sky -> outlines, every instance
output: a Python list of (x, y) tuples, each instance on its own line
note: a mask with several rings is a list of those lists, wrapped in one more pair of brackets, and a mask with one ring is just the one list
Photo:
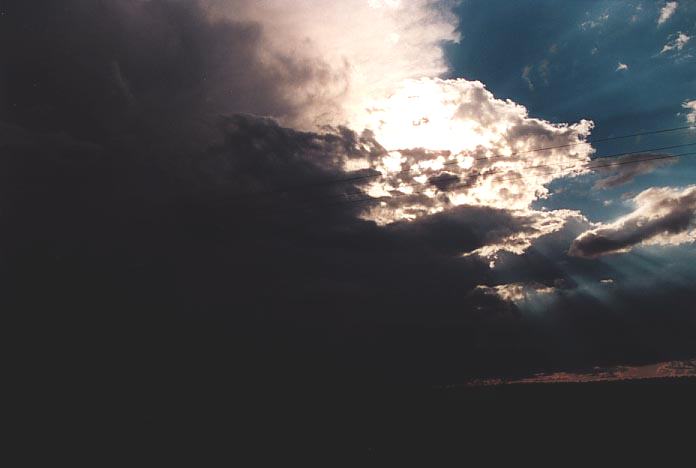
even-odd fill
[(344, 0), (340, 1), (156, 0), (29, 2), (9, 0), (0, 4), (0, 135), (3, 307), (29, 319), (30, 356), (73, 363), (75, 373), (94, 368), (112, 376), (130, 373), (153, 379), (174, 375), (234, 374), (241, 380), (393, 382), (440, 386), (489, 379), (521, 380), (541, 375), (566, 377), (590, 369), (660, 369), (660, 377), (696, 356), (696, 145), (696, 100), (696, 3), (615, 1), (518, 1)]

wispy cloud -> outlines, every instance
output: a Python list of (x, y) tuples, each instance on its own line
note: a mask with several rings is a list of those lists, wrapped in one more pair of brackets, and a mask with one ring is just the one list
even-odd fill
[(640, 12), (641, 14), (643, 8), (641, 4), (638, 4), (635, 8), (635, 13), (629, 18), (630, 23), (636, 23), (640, 18)]
[(602, 24), (606, 23), (609, 18), (609, 14), (605, 12), (596, 18), (585, 21), (580, 24), (581, 29), (586, 30), (595, 28), (602, 25)]
[(531, 79), (530, 74), (531, 76), (532, 66), (528, 65), (523, 68), (521, 77), (527, 84), (530, 90), (534, 90), (534, 85)]
[(690, 41), (691, 37), (684, 33), (679, 31), (674, 38), (664, 45), (663, 49), (661, 50), (660, 55), (671, 51), (681, 51), (688, 42)]
[(664, 24), (667, 20), (673, 16), (678, 6), (678, 2), (674, 1), (669, 1), (661, 8), (659, 17), (657, 21), (658, 25)]
[(638, 176), (650, 173), (657, 169), (675, 163), (675, 158), (667, 159), (667, 155), (650, 153), (646, 153), (641, 155), (642, 160), (636, 158), (632, 155), (623, 156), (613, 159), (617, 163), (613, 165), (608, 165), (600, 158), (594, 160), (590, 167), (595, 166), (595, 170), (606, 175), (594, 184), (594, 189), (605, 189), (612, 188), (623, 185), (632, 181)]

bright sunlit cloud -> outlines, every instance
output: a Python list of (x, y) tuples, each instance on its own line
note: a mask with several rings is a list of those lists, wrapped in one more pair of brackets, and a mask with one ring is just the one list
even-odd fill
[[(594, 150), (585, 141), (594, 124), (584, 120), (574, 124), (557, 124), (530, 117), (526, 108), (510, 100), (498, 99), (479, 82), (462, 79), (440, 79), (447, 70), (442, 48), (442, 42), (458, 40), (456, 19), (451, 10), (454, 1), (349, 0), (340, 2), (317, 2), (306, 0), (290, 3), (283, 0), (235, 2), (237, 8), (222, 0), (206, 0), (211, 16), (258, 21), (263, 28), (266, 59), (272, 61), (287, 56), (302, 57), (309, 73), (316, 68), (314, 84), (294, 90), (290, 83), (287, 93), (296, 103), (297, 115), (287, 117), (285, 123), (301, 128), (320, 128), (324, 125), (344, 124), (356, 131), (369, 130), (387, 153), (370, 161), (351, 161), (344, 169), (370, 168), (382, 175), (363, 188), (370, 196), (380, 198), (381, 203), (365, 207), (362, 217), (382, 225), (439, 213), (461, 205), (481, 206), (513, 211), (520, 219), (529, 220), (534, 229), (481, 249), (476, 253), (493, 258), (501, 250), (522, 254), (536, 238), (562, 228), (567, 219), (582, 216), (572, 210), (538, 211), (531, 209), (532, 203), (549, 195), (547, 185), (556, 178), (582, 174)], [(543, 151), (537, 149), (563, 146)]]
[(256, 21), (262, 25), (264, 36), (264, 52), (268, 61), (281, 60), (283, 56), (302, 57), (308, 74), (321, 70), (311, 88), (291, 88), (287, 92), (295, 97), (300, 113), (285, 123), (309, 129), (328, 124), (351, 124), (360, 120), (372, 101), (389, 95), (395, 87), (407, 79), (440, 76), (448, 70), (441, 44), (448, 41), (456, 41), (460, 38), (456, 32), (457, 20), (451, 8), (455, 0), (435, 2), (428, 0), (348, 0), (334, 1), (298, 0), (292, 2), (285, 0), (205, 0), (212, 17)]
[(561, 229), (568, 219), (583, 218), (578, 212), (570, 210), (538, 211), (531, 208), (533, 202), (548, 195), (547, 184), (560, 177), (583, 174), (593, 152), (592, 147), (584, 141), (594, 125), (589, 121), (582, 121), (574, 125), (556, 124), (530, 117), (525, 108), (509, 100), (496, 99), (480, 82), (464, 80), (421, 79), (406, 81), (387, 98), (374, 103), (361, 126), (371, 130), (379, 142), (389, 150), (388, 155), (372, 162), (372, 167), (383, 176), (371, 182), (368, 193), (381, 195), (382, 203), (365, 209), (363, 216), (380, 224), (387, 224), (404, 219), (415, 219), (462, 205), (482, 206), (510, 210), (533, 225), (533, 230), (514, 234), (500, 242), (483, 247), (472, 253), (493, 259), (500, 250), (520, 254), (530, 246), (534, 239)]
[(669, 1), (661, 8), (659, 16), (657, 21), (658, 25), (662, 25), (664, 23), (672, 17), (676, 11), (678, 6), (678, 1)]

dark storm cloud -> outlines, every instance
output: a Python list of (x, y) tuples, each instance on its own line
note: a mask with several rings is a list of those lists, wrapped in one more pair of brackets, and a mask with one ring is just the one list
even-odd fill
[[(196, 99), (178, 109), (192, 112), (163, 112), (169, 102), (126, 82), (124, 70), (84, 77), (75, 63), (59, 62), (54, 73), (74, 78), (80, 86), (80, 101), (73, 107), (65, 101), (72, 88), (57, 84), (41, 91), (41, 108), (20, 80), (11, 79), (8, 94), (19, 97), (2, 128), (4, 144), (1, 163), (4, 228), (1, 235), (6, 251), (2, 268), (13, 311), (57, 310), (53, 329), (72, 336), (65, 328), (67, 322), (80, 331), (96, 326), (92, 333), (100, 343), (113, 343), (114, 335), (133, 336), (133, 327), (154, 341), (162, 327), (188, 341), (188, 324), (177, 328), (178, 318), (223, 321), (235, 345), (255, 349), (272, 361), (297, 359), (306, 351), (321, 349), (321, 353), (370, 367), (374, 363), (384, 366), (397, 356), (383, 351), (380, 341), (392, 342), (401, 350), (417, 335), (423, 307), (437, 307), (443, 312), (428, 314), (427, 321), (440, 327), (455, 314), (470, 323), (471, 300), (465, 295), (473, 280), (457, 281), (457, 289), (451, 288), (455, 273), (483, 268), (472, 260), (455, 261), (455, 248), (480, 246), (491, 233), (471, 229), (461, 220), (453, 224), (465, 238), (457, 243), (454, 233), (413, 223), (390, 232), (355, 217), (362, 205), (345, 202), (345, 195), (360, 194), (360, 181), (326, 184), (321, 182), (354, 177), (338, 168), (352, 158), (375, 158), (383, 151), (368, 132), (361, 136), (340, 127), (321, 134), (287, 129), (269, 119), (246, 115), (210, 118), (211, 124), (201, 124)], [(28, 76), (60, 55), (60, 51), (45, 50), (36, 60), (13, 69), (14, 76)], [(188, 81), (167, 82), (172, 98), (189, 93)], [(403, 375), (408, 361), (399, 359), (391, 371)], [(128, 111), (130, 105), (140, 107), (149, 119)], [(113, 86), (122, 91), (115, 100), (107, 91)], [(147, 75), (150, 65), (144, 62), (138, 72)], [(419, 235), (429, 236), (430, 246), (424, 245)], [(472, 215), (495, 216), (490, 210)], [(412, 350), (423, 350), (430, 338)], [(490, 322), (495, 329), (495, 314), (488, 314)], [(454, 299), (456, 312), (446, 306)], [(324, 335), (336, 343), (324, 343)]]
[(325, 202), (332, 200), (341, 203), (340, 194), (358, 194), (362, 193), (354, 186), (368, 182), (374, 171), (366, 170), (346, 173), (341, 169), (346, 161), (353, 159), (373, 159), (385, 154), (383, 150), (368, 131), (360, 135), (346, 128), (326, 128), (324, 133), (304, 132), (282, 127), (275, 120), (247, 115), (236, 115), (222, 118), (218, 126), (224, 138), (223, 142), (207, 149), (204, 166), (208, 168), (208, 176), (228, 190), (234, 188), (247, 196), (245, 200), (268, 199), (271, 194), (281, 195), (281, 200), (303, 197)]
[[(683, 290), (668, 322), (660, 315), (660, 334), (650, 335), (658, 319), (646, 312), (631, 316), (639, 339), (622, 347), (621, 320), (586, 297), (573, 303), (571, 327), (552, 314), (531, 320), (495, 297), (470, 295), (478, 284), (564, 280), (561, 251), (513, 258), (529, 263), (512, 271), (493, 272), (482, 261), (461, 254), (515, 235), (533, 231), (533, 221), (502, 209), (464, 206), (418, 220), (381, 227), (357, 217), (365, 204), (351, 203), (353, 195), (364, 198), (362, 173), (341, 170), (346, 160), (378, 158), (384, 151), (370, 134), (335, 128), (320, 133), (291, 130), (268, 118), (232, 113), (245, 111), (279, 116), (292, 115), (294, 106), (275, 85), (276, 76), (257, 57), (261, 29), (252, 23), (211, 23), (193, 3), (154, 0), (149, 2), (41, 2), (12, 2), (3, 23), (3, 104), (0, 128), (0, 189), (2, 308), (33, 319), (32, 336), (50, 356), (69, 345), (74, 351), (57, 366), (86, 362), (85, 368), (131, 372), (138, 388), (142, 380), (194, 370), (205, 376), (225, 374), (237, 380), (326, 379), (330, 374), (348, 379), (356, 375), (424, 382), (456, 382), (473, 375), (524, 374), (534, 369), (592, 365), (596, 359), (624, 359), (646, 343), (670, 345), (665, 353), (687, 350), (686, 339), (668, 332), (689, 329), (690, 317), (677, 306), (690, 296)], [(300, 82), (314, 79), (301, 65), (282, 74)], [(603, 348), (591, 348), (598, 338)]]
[(696, 189), (692, 186), (683, 190), (654, 188), (646, 190), (635, 197), (636, 210), (613, 223), (582, 233), (572, 244), (568, 252), (571, 256), (593, 258), (608, 254), (627, 251), (639, 244), (649, 242), (665, 245), (676, 244), (692, 241), (689, 237), (679, 238), (679, 234), (686, 234), (696, 219)]
[(436, 176), (433, 176), (428, 179), (428, 182), (436, 187), (441, 191), (447, 191), (449, 187), (458, 184), (461, 180), (458, 175), (446, 172), (444, 172)]
[[(324, 160), (341, 160), (354, 139), (287, 130), (271, 120), (237, 115), (221, 123), (221, 143), (186, 161), (181, 171), (163, 170), (159, 161), (120, 161), (121, 154), (109, 148), (97, 159), (96, 152), (80, 150), (82, 161), (76, 165), (61, 154), (75, 154), (73, 142), (28, 148), (2, 160), (6, 180), (21, 180), (23, 184), (3, 184), (3, 199), (15, 201), (2, 236), (15, 247), (3, 266), (13, 269), (8, 284), (24, 294), (23, 309), (70, 306), (72, 311), (57, 314), (61, 322), (82, 311), (77, 328), (116, 321), (113, 333), (130, 337), (133, 325), (150, 340), (160, 336), (164, 326), (174, 343), (156, 341), (176, 356), (186, 352), (197, 357), (211, 339), (226, 343), (213, 362), (226, 366), (242, 366), (245, 357), (268, 372), (301, 368), (346, 371), (338, 361), (353, 369), (411, 381), (459, 381), (469, 375), (525, 374), (532, 369), (590, 365), (582, 357), (598, 334), (587, 331), (590, 323), (605, 323), (601, 312), (588, 317), (574, 300), (573, 331), (561, 322), (550, 327), (568, 337), (561, 348), (545, 324), (522, 319), (513, 307), (494, 298), (469, 295), (478, 283), (496, 283), (486, 266), (458, 254), (529, 228), (504, 210), (464, 206), (450, 212), (381, 228), (355, 217), (358, 206), (328, 202), (349, 188), (338, 184), (284, 191), (292, 183), (342, 175), (322, 167)], [(192, 338), (191, 321), (208, 320), (226, 332), (219, 338), (206, 328), (201, 338)], [(630, 355), (609, 331), (600, 335), (603, 350), (622, 351), (613, 358)], [(251, 189), (276, 192), (244, 198)], [(171, 328), (183, 316), (182, 329)], [(517, 275), (537, 275), (520, 268)], [(30, 294), (38, 286), (42, 295)], [(591, 359), (604, 357), (596, 351)]]
[(444, 212), (425, 217), (416, 221), (400, 221), (387, 226), (387, 231), (394, 234), (399, 238), (418, 244), (423, 248), (431, 249), (436, 252), (453, 256), (471, 252), (483, 246), (500, 242), (512, 235), (518, 234), (531, 233), (535, 231), (532, 219), (516, 216), (506, 210), (485, 207), (461, 205), (450, 209)]
[(163, 133), (169, 137), (185, 129), (189, 138), (192, 128), (182, 129), (179, 123), (199, 118), (201, 127), (210, 114), (221, 112), (247, 112), (291, 119), (300, 109), (292, 94), (293, 87), (309, 86), (330, 78), (321, 62), (276, 54), (264, 54), (262, 26), (254, 22), (210, 21), (197, 1), (185, 2), (161, 0), (144, 1), (128, 0), (118, 2), (75, 0), (58, 2), (10, 2), (3, 18), (3, 46), (2, 73), (6, 91), (4, 115), (17, 122), (38, 125), (46, 129), (60, 128), (78, 134), (89, 134), (90, 138), (128, 138), (144, 128), (154, 136)]
[(677, 159), (669, 159), (667, 155), (661, 154), (646, 153), (639, 155), (623, 156), (616, 158), (612, 158), (611, 162), (596, 160), (589, 167), (600, 173), (606, 174), (606, 176), (598, 180), (594, 185), (593, 189), (607, 189), (612, 188), (626, 184), (634, 180), (638, 176), (650, 173), (660, 168), (674, 163)]

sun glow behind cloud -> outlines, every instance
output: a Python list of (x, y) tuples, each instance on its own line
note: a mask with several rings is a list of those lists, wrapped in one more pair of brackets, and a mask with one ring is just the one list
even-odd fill
[[(566, 210), (540, 211), (532, 209), (532, 203), (549, 195), (547, 185), (556, 178), (581, 174), (594, 149), (585, 141), (593, 126), (592, 122), (583, 120), (575, 124), (555, 124), (530, 117), (524, 107), (509, 100), (498, 100), (479, 82), (462, 79), (440, 79), (448, 71), (441, 44), (459, 39), (456, 29), (457, 21), (451, 8), (455, 1), (350, 0), (339, 2), (319, 2), (303, 0), (289, 4), (282, 0), (252, 1), (201, 0), (207, 4), (212, 17), (242, 19), (262, 24), (266, 61), (281, 61), (286, 57), (301, 57), (313, 84), (296, 89), (286, 83), (287, 93), (296, 104), (297, 114), (279, 117), (283, 123), (299, 128), (320, 129), (324, 126), (342, 124), (358, 132), (368, 129), (387, 151), (374, 159), (347, 162), (344, 169), (370, 168), (382, 175), (363, 188), (367, 194), (381, 201), (366, 207), (361, 216), (382, 225), (404, 220), (413, 220), (462, 205), (481, 206), (510, 211), (535, 228), (527, 232), (513, 234), (503, 242), (481, 248), (476, 253), (492, 257), (501, 250), (522, 253), (538, 237), (560, 229), (567, 219), (581, 216), (578, 212)], [(542, 151), (536, 149), (557, 146), (564, 147)]]
[(336, 1), (298, 0), (291, 2), (284, 0), (203, 0), (213, 18), (259, 22), (262, 28), (264, 39), (264, 51), (267, 61), (285, 60), (285, 57), (302, 57), (306, 73), (316, 75), (311, 88), (289, 86), (288, 93), (294, 96), (299, 110), (299, 114), (280, 119), (285, 123), (299, 128), (314, 129), (324, 125), (351, 124), (362, 119), (363, 114), (373, 101), (389, 95), (395, 87), (407, 79), (439, 76), (447, 72), (447, 64), (440, 44), (459, 40), (456, 17), (451, 8), (457, 0), (444, 0), (436, 2), (429, 0), (346, 0)]
[[(581, 174), (594, 149), (584, 141), (594, 125), (584, 120), (574, 124), (555, 124), (530, 117), (524, 107), (509, 100), (496, 99), (480, 82), (463, 79), (440, 79), (447, 69), (441, 43), (459, 39), (456, 30), (457, 20), (451, 9), (453, 1), (434, 2), (427, 0), (351, 0), (339, 2), (321, 2), (302, 0), (291, 5), (281, 0), (231, 2), (223, 0), (205, 0), (212, 16), (242, 18), (258, 22), (263, 26), (267, 59), (274, 60), (287, 56), (302, 56), (309, 72), (317, 70), (313, 86), (287, 92), (297, 102), (298, 114), (284, 118), (285, 123), (302, 128), (320, 128), (324, 125), (344, 124), (358, 132), (368, 129), (386, 152), (373, 159), (347, 162), (344, 169), (372, 168), (382, 175), (363, 188), (367, 194), (380, 200), (379, 204), (366, 207), (361, 216), (382, 225), (404, 220), (413, 220), (462, 205), (481, 206), (511, 211), (535, 227), (530, 232), (513, 234), (503, 242), (481, 248), (476, 253), (492, 257), (501, 250), (522, 254), (535, 238), (562, 228), (567, 219), (581, 216), (578, 212), (566, 210), (540, 211), (531, 209), (532, 203), (548, 195), (547, 184), (560, 177)], [(546, 147), (570, 145), (546, 151), (530, 151)]]
[(503, 242), (486, 246), (473, 253), (492, 258), (501, 250), (522, 254), (534, 239), (562, 228), (567, 219), (581, 217), (580, 213), (569, 210), (541, 211), (531, 209), (533, 202), (548, 195), (547, 184), (559, 177), (583, 174), (594, 150), (584, 140), (592, 129), (592, 122), (582, 121), (574, 125), (556, 124), (529, 117), (525, 108), (509, 100), (496, 99), (481, 82), (462, 80), (423, 79), (403, 81), (389, 97), (375, 102), (358, 127), (370, 129), (377, 139), (389, 151), (386, 157), (372, 161), (371, 167), (383, 176), (369, 184), (368, 193), (383, 200), (381, 204), (367, 208), (362, 216), (382, 225), (405, 219), (410, 220), (440, 212), (462, 205), (482, 206), (513, 211), (517, 217), (530, 221), (534, 228), (531, 232), (513, 234)]
[(422, 79), (405, 81), (399, 85), (390, 97), (372, 102), (373, 107), (368, 108), (363, 122), (357, 121), (355, 125), (373, 130), (378, 140), (388, 149), (426, 148), (433, 151), (448, 151), (454, 154), (473, 150), (478, 146), (489, 146), (499, 133), (506, 130), (506, 122), (493, 122), (490, 127), (483, 126), (476, 117), (458, 116), (463, 99), (461, 81), (453, 80)]

